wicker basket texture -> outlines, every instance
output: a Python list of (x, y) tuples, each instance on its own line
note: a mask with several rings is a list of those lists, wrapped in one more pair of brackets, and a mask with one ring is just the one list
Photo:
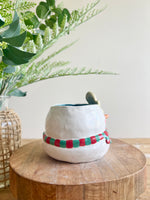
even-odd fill
[(9, 159), (11, 155), (14, 151), (20, 147), (21, 143), (21, 124), (20, 119), (16, 113), (11, 109), (7, 109), (3, 111), (0, 111), (0, 188), (6, 188), (9, 184)]

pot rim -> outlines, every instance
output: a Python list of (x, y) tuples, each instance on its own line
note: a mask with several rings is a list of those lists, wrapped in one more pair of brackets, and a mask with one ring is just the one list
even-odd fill
[(99, 104), (94, 104), (80, 103), (82, 104), (78, 103), (76, 104), (59, 104), (51, 106), (52, 107), (80, 107), (93, 106), (99, 106), (100, 108)]

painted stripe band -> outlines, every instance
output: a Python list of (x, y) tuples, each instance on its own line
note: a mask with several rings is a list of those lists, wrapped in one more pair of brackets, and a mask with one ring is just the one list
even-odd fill
[(75, 148), (83, 146), (85, 146), (97, 143), (98, 142), (101, 140), (105, 139), (106, 143), (109, 144), (110, 144), (110, 141), (108, 132), (105, 130), (104, 132), (99, 134), (95, 136), (90, 136), (92, 137), (78, 139), (70, 140), (65, 140), (55, 139), (51, 137), (48, 137), (45, 133), (44, 131), (43, 136), (43, 140), (48, 144), (50, 144), (58, 147), (65, 148)]

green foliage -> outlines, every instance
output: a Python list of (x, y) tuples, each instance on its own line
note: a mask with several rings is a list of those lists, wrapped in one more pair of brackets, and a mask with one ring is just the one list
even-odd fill
[(47, 14), (49, 9), (47, 9), (47, 7), (43, 5), (39, 5), (36, 9), (36, 13), (37, 15), (40, 19), (44, 19)]
[(3, 62), (8, 65), (21, 65), (25, 63), (29, 63), (28, 62), (35, 54), (22, 51), (12, 46), (8, 45), (6, 49), (3, 50), (4, 55), (3, 58)]
[(10, 74), (14, 73), (16, 70), (16, 68), (10, 65), (8, 65), (8, 66), (4, 68), (3, 73)]
[(13, 96), (22, 97), (26, 96), (27, 93), (25, 92), (20, 91), (22, 90), (16, 89), (11, 92), (9, 92), (9, 96)]
[(34, 14), (34, 13), (30, 11), (26, 11), (25, 13), (22, 13), (22, 17), (23, 15), (25, 25), (30, 26), (34, 27), (32, 28), (37, 28), (38, 27), (40, 23), (38, 19)]
[(8, 0), (0, 0), (0, 6), (1, 10), (0, 8), (0, 14), (4, 19), (6, 24), (9, 24), (11, 22), (12, 18), (12, 12), (14, 7), (14, 3), (12, 1)]
[(26, 37), (26, 32), (23, 32), (22, 34), (12, 37), (8, 37), (0, 38), (0, 42), (4, 41), (4, 42), (8, 43), (13, 46), (20, 47), (22, 46), (24, 41)]
[[(90, 19), (95, 16), (101, 13), (104, 9), (105, 8), (100, 9), (96, 9), (96, 7), (100, 2), (100, 0), (93, 1), (95, 2), (89, 4), (84, 8), (80, 10), (73, 10), (71, 13), (68, 9), (57, 6), (56, 7), (55, 1), (48, 1), (40, 3), (37, 7), (42, 5), (46, 7), (42, 10), (42, 6), (40, 11), (41, 13), (45, 13), (46, 14), (42, 14), (42, 19), (40, 19), (41, 15), (39, 12), (38, 16), (39, 14), (40, 16), (39, 17), (34, 14), (34, 17), (36, 17), (38, 22), (39, 22), (38, 28), (34, 29), (33, 31), (33, 35), (39, 34), (40, 33), (42, 37), (43, 41), (43, 43), (41, 42), (42, 47), (41, 48), (37, 47), (37, 54), (32, 60), (32, 61), (39, 57), (45, 50), (49, 48), (53, 45), (59, 40), (59, 38), (69, 33), (77, 27)], [(43, 37), (45, 33), (44, 34), (44, 30), (48, 27), (49, 27), (50, 31), (49, 30), (50, 39), (48, 43), (46, 44)], [(26, 24), (34, 26), (34, 21), (33, 24), (31, 23)], [(23, 47), (26, 48), (26, 42)], [(47, 12), (45, 11), (47, 8)], [(33, 14), (32, 17), (33, 19)]]
[(38, 34), (35, 40), (36, 48), (37, 50), (41, 50), (43, 47), (43, 40), (41, 35), (39, 34)]
[(53, 7), (55, 7), (55, 0), (46, 0), (46, 1), (48, 5), (48, 6)]
[(17, 14), (17, 12), (15, 12), (14, 17), (12, 22), (5, 31), (0, 34), (0, 42), (3, 43), (7, 43), (6, 47), (3, 50), (3, 44), (0, 48), (3, 62), (8, 65), (20, 65), (28, 62), (35, 54), (30, 53), (26, 52), (23, 51), (15, 47), (21, 47), (26, 37), (26, 32), (20, 34), (20, 27), (19, 18)]
[(1, 16), (0, 23), (0, 27), (4, 25), (5, 22), (3, 20)]
[(11, 23), (13, 16), (14, 11), (17, 10), (17, 12), (23, 11), (24, 12), (29, 9), (35, 6), (35, 3), (25, 0), (22, 0), (15, 2), (11, 0), (0, 0), (0, 16), (2, 16), (5, 22), (5, 25), (7, 25)]
[(37, 49), (36, 50), (36, 46), (33, 40), (29, 40), (26, 46), (26, 48), (27, 52), (34, 53), (36, 53)]
[[(69, 67), (67, 66), (71, 63), (67, 61), (52, 61), (56, 56), (74, 44), (74, 42), (65, 46), (50, 54), (49, 56), (39, 60), (39, 58), (45, 51), (51, 47), (62, 37), (68, 34), (80, 25), (84, 23), (102, 12), (105, 8), (99, 9), (95, 8), (100, 2), (100, 0), (95, 0), (84, 8), (83, 9), (70, 11), (62, 6), (56, 4), (55, 0), (46, 0), (44, 3), (43, 1), (38, 4), (36, 8), (36, 12), (34, 12), (24, 9), (28, 7), (33, 7), (34, 4), (32, 2), (24, 3), (28, 1), (22, 0), (18, 0), (15, 5), (17, 10), (19, 11), (19, 15), (21, 20), (21, 26), (20, 28), (19, 20), (17, 16), (15, 16), (10, 26), (4, 30), (0, 37), (0, 56), (3, 56), (3, 60), (0, 63), (0, 95), (7, 95), (24, 96), (27, 94), (19, 90), (20, 87), (37, 82), (42, 80), (64, 76), (77, 75), (81, 75), (96, 74), (100, 75), (105, 74), (112, 74), (112, 73), (101, 71), (103, 70), (94, 70), (85, 68)], [(0, 18), (0, 26), (5, 27), (3, 18)], [(14, 9), (13, 5), (15, 4), (11, 3), (10, 9), (8, 13), (11, 13)], [(1, 14), (2, 12), (0, 7), (0, 13), (2, 17), (9, 19), (9, 16), (5, 16)], [(11, 2), (10, 0), (4, 0), (6, 3)]]
[(51, 39), (51, 32), (49, 27), (48, 26), (45, 30), (43, 40), (44, 45), (46, 45)]
[[(0, 54), (1, 58), (0, 67), (0, 94), (3, 95), (9, 95), (10, 93), (10, 87), (12, 87), (11, 83), (14, 77), (14, 75), (16, 71), (16, 65), (21, 65), (26, 63), (36, 54), (26, 52), (19, 49), (17, 48), (22, 46), (26, 37), (26, 31), (21, 34), (20, 33), (20, 27), (19, 18), (17, 12), (15, 12), (14, 17), (12, 23), (7, 26), (3, 29), (1, 30), (0, 37)], [(11, 95), (24, 96), (22, 91), (18, 92), (15, 87), (12, 92)], [(1, 25), (5, 25), (5, 23), (1, 23)], [(17, 81), (21, 79), (17, 79), (16, 81)]]
[(1, 35), (1, 37), (7, 38), (16, 36), (20, 34), (20, 27), (19, 18), (16, 12), (15, 13), (13, 20), (11, 24), (10, 23), (7, 30), (6, 28), (6, 32), (5, 30)]

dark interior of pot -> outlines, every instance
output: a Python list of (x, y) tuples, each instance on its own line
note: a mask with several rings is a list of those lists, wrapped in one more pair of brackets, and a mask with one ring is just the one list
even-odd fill
[(59, 105), (56, 106), (82, 106), (93, 105), (91, 104), (61, 104)]

